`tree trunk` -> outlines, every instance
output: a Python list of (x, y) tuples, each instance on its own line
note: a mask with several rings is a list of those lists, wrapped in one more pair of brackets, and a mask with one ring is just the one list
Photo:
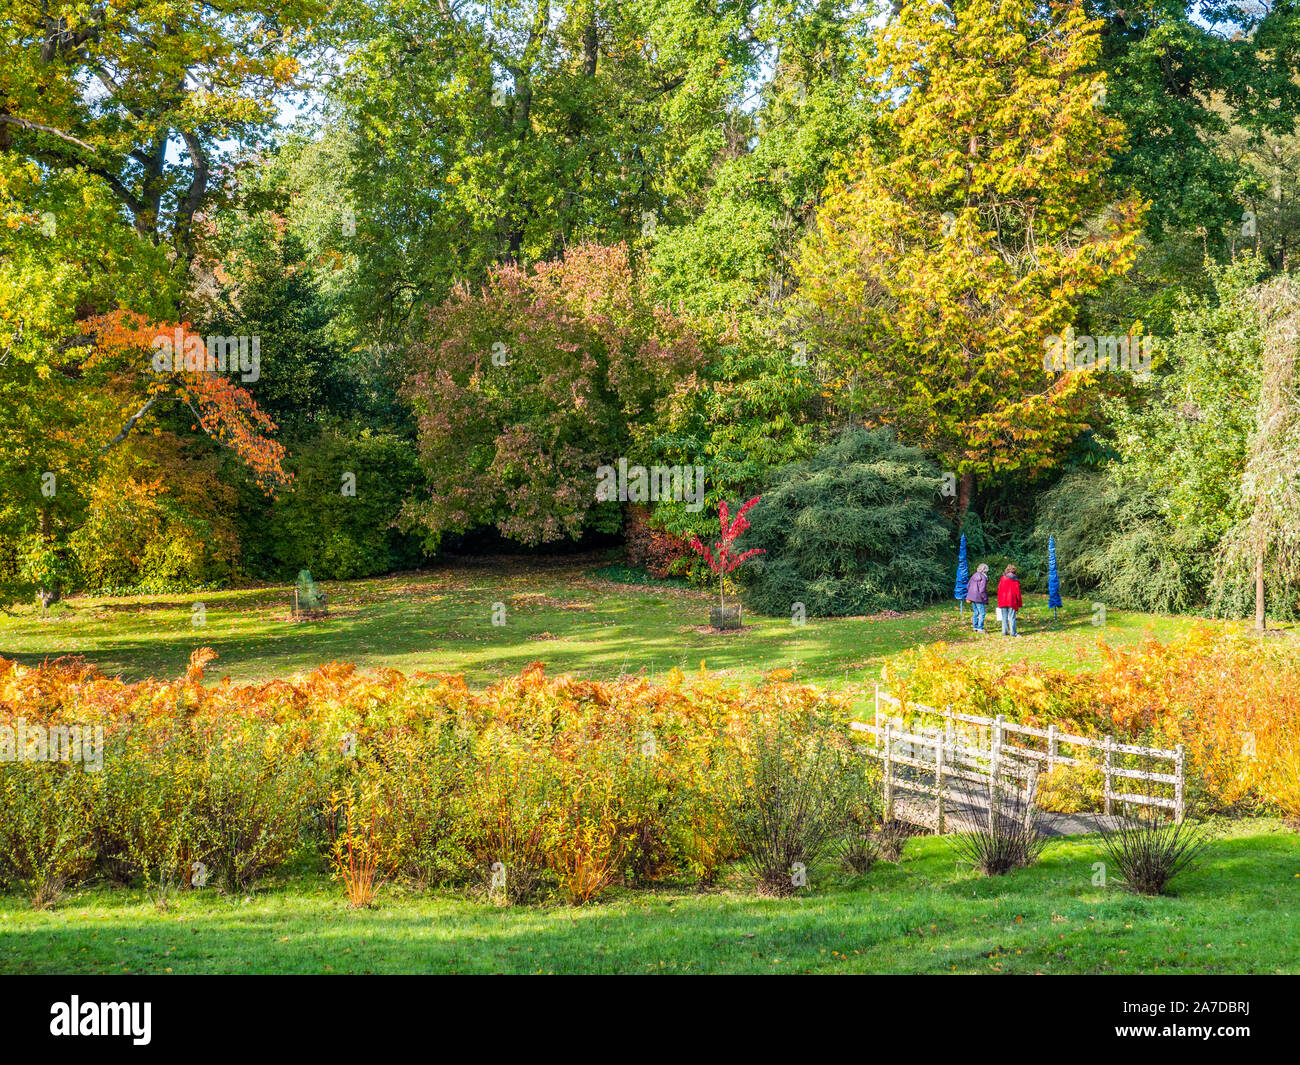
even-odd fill
[(1262, 633), (1266, 628), (1265, 600), (1264, 561), (1263, 551), (1256, 552), (1255, 569), (1255, 629)]
[(968, 508), (973, 497), (975, 486), (975, 475), (973, 471), (966, 471), (961, 476), (958, 487), (957, 510), (959, 516), (964, 515)]
[[(51, 605), (60, 601), (62, 594), (61, 581), (57, 580), (52, 581), (49, 587), (37, 586), (36, 595), (41, 604), (43, 613), (47, 611)], [(39, 532), (42, 544), (49, 544), (53, 539), (53, 525), (50, 511), (48, 506), (41, 506), (39, 517)]]

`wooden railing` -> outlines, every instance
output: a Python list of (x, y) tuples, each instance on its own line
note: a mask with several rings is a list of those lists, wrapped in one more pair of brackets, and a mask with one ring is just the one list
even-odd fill
[[(1185, 787), (1185, 753), (1182, 744), (1172, 750), (1120, 743), (1111, 734), (1099, 739), (1061, 732), (1055, 724), (1043, 729), (1006, 721), (1003, 715), (990, 718), (910, 702), (905, 705), (910, 713), (942, 719), (943, 733), (904, 732), (901, 717), (882, 723), (881, 704), (904, 707), (900, 700), (875, 686), (875, 725), (853, 725), (882, 739), (882, 728), (892, 728), (895, 742), (922, 743), (952, 751), (975, 751), (987, 756), (996, 768), (1004, 771), (1008, 763), (1048, 773), (1058, 765), (1073, 766), (1094, 765), (1089, 760), (1064, 753), (1061, 747), (1098, 750), (1103, 756), (1096, 768), (1104, 775), (1103, 810), (1109, 816), (1117, 805), (1151, 806), (1172, 810), (1176, 822), (1182, 823), (1186, 812)], [(1130, 781), (1170, 785), (1173, 797), (1130, 791), (1115, 791), (1116, 781)], [(1123, 758), (1172, 762), (1172, 772), (1161, 772), (1116, 763)], [(980, 730), (978, 744), (957, 743), (958, 726)], [(1030, 740), (1042, 740), (1042, 748), (1029, 745)], [(931, 760), (923, 768), (933, 771), (936, 764)], [(989, 736), (986, 749), (983, 736)]]
[[(1021, 808), (1027, 824), (1035, 812), (1039, 771), (1036, 765), (1021, 763), (1005, 755), (996, 744), (988, 750), (960, 743), (952, 731), (943, 734), (907, 731), (888, 719), (882, 727), (853, 721), (850, 728), (873, 736), (877, 743), (860, 749), (881, 761), (885, 821), (893, 821), (896, 815), (896, 791), (903, 790), (927, 796), (932, 804), (930, 816), (939, 835), (946, 831), (950, 803), (956, 796), (954, 787), (965, 786), (963, 798), (975, 800), (967, 805), (979, 808), (979, 792), (972, 792), (970, 785), (977, 785), (987, 793), (990, 813), (995, 813), (1003, 807), (997, 793), (1012, 789), (1023, 790)], [(911, 768), (921, 775), (911, 777), (897, 772), (900, 767)], [(925, 774), (932, 776), (932, 783), (926, 783)]]

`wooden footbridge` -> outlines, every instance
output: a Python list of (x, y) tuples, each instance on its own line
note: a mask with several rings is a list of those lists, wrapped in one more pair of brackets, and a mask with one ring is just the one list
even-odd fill
[[(1053, 835), (1084, 834), (1118, 823), (1131, 806), (1170, 810), (1177, 823), (1185, 817), (1185, 758), (1183, 746), (1167, 749), (1117, 743), (1113, 736), (1087, 737), (1061, 732), (1055, 725), (1042, 729), (1006, 721), (1002, 714), (992, 719), (900, 700), (876, 686), (873, 723), (854, 722), (850, 727), (873, 738), (859, 749), (882, 763), (885, 816), (921, 826), (940, 833), (967, 830), (987, 821), (992, 809), (1014, 809), (1027, 819), (1036, 817), (1041, 777), (1058, 766), (1093, 766), (1103, 777), (1102, 811), (1046, 817), (1038, 821), (1043, 832)], [(1170, 762), (1168, 773), (1153, 767)]]

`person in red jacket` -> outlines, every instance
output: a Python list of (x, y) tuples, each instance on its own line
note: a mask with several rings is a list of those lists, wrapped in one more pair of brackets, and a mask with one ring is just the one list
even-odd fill
[(1001, 617), (1003, 635), (1019, 636), (1016, 630), (1016, 614), (1022, 605), (1021, 590), (1014, 565), (1009, 565), (1000, 580), (997, 592), (997, 603)]

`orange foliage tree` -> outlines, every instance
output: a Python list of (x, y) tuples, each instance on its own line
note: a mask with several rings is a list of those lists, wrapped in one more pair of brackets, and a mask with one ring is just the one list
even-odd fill
[(208, 367), (205, 355), (202, 369), (193, 369), (178, 356), (168, 369), (156, 371), (152, 357), (161, 338), (180, 353), (195, 345), (207, 350), (205, 338), (192, 331), (188, 323), (156, 323), (134, 313), (120, 310), (92, 318), (88, 324), (94, 338), (94, 353), (85, 366), (102, 366), (108, 371), (110, 392), (121, 399), (121, 428), (100, 450), (105, 450), (125, 440), (143, 419), (160, 404), (183, 403), (194, 416), (193, 427), (224, 446), (231, 448), (267, 490), (288, 484), (291, 478), (282, 466), (287, 450), (270, 436), (278, 426), (258, 406), (250, 393), (226, 375)]

